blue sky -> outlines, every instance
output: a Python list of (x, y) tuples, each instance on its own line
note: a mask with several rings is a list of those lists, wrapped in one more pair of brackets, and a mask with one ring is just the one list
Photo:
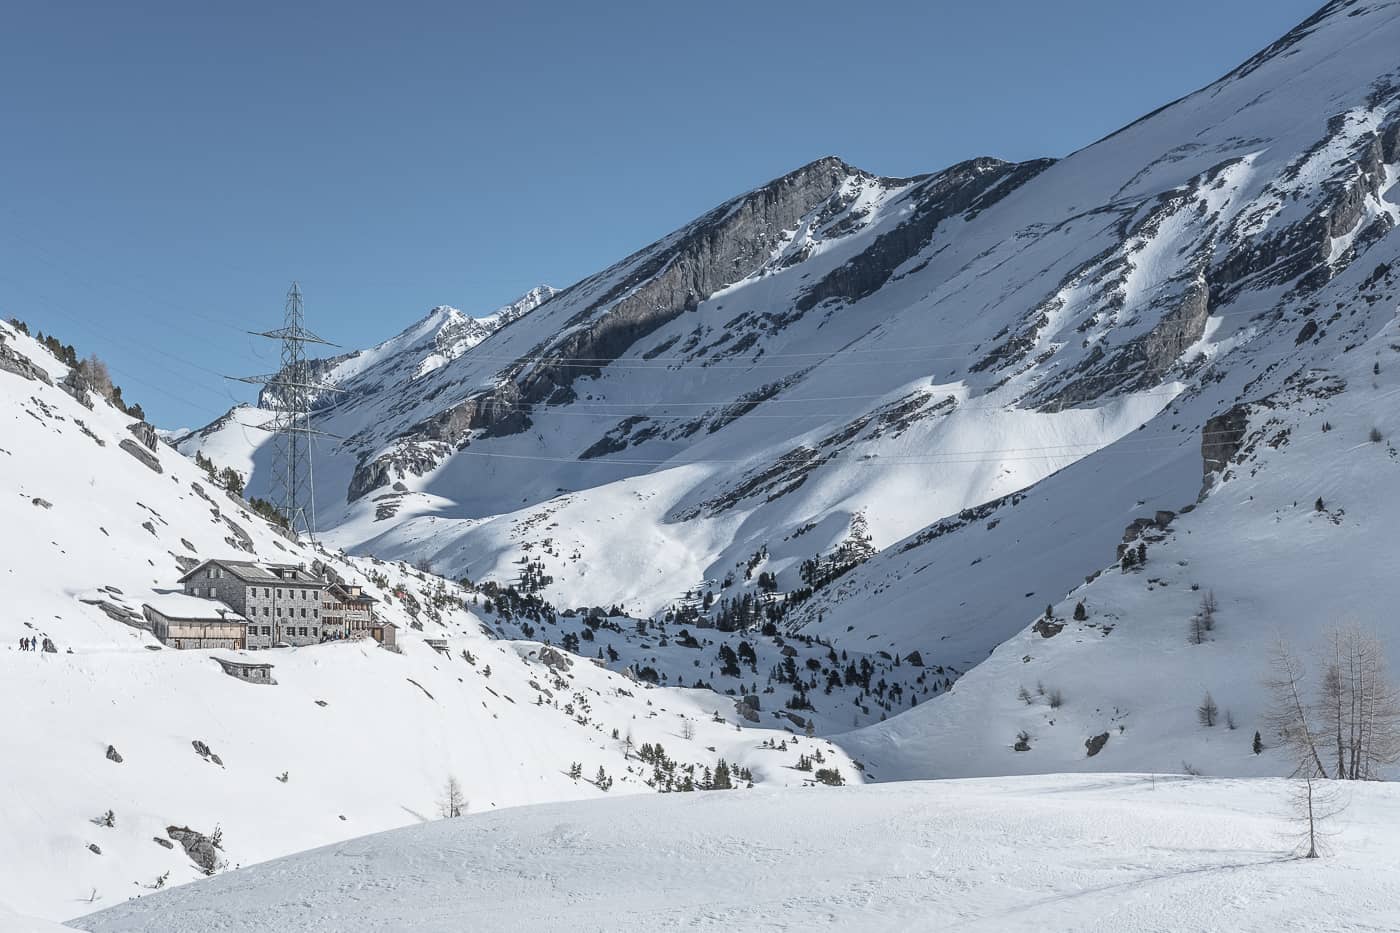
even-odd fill
[(0, 311), (106, 357), (126, 391), (161, 426), (202, 425), (251, 392), (218, 376), (273, 370), (276, 350), (242, 333), (278, 325), (287, 284), (301, 280), (311, 327), (348, 348), (378, 343), (440, 303), (484, 313), (540, 282), (564, 287), (673, 229), (722, 200), (828, 153), (878, 174), (913, 175), (981, 154), (1010, 159), (1063, 155), (1222, 74), (1311, 13), (1322, 0), (1184, 0), (1147, 4), (1110, 0), (911, 2), (505, 3), (147, 3), (10, 1), (0, 39)]

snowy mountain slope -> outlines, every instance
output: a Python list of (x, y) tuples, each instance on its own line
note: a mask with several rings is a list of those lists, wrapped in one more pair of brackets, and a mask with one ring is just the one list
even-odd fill
[(1384, 930), (1396, 926), (1400, 853), (1388, 828), (1400, 817), (1400, 802), (1390, 785), (1359, 785), (1337, 827), (1334, 857), (1316, 861), (1292, 860), (1286, 783), (1108, 775), (900, 784), (823, 791), (783, 791), (538, 806), (381, 834), (302, 854), (136, 901), (74, 921), (77, 928), (108, 933), (181, 929), (192, 933), (290, 928), (309, 931), (420, 930), (648, 931), (657, 929), (848, 930), (1157, 931), (1168, 929), (1289, 930)]
[[(163, 847), (169, 827), (188, 827), (208, 837), (221, 828), (223, 862), (244, 865), (341, 839), (436, 817), (447, 776), (458, 777), (471, 812), (604, 794), (593, 780), (603, 767), (614, 794), (648, 792), (655, 773), (621, 742), (663, 743), (681, 778), (690, 765), (696, 781), (722, 757), (762, 782), (800, 785), (813, 776), (793, 769), (799, 755), (825, 748), (824, 759), (850, 782), (860, 777), (847, 758), (823, 742), (749, 726), (728, 702), (707, 691), (656, 689), (585, 661), (551, 656), (537, 642), (504, 640), (487, 627), (496, 617), (469, 608), (473, 593), (397, 564), (350, 558), (291, 542), (217, 487), (188, 460), (164, 445), (144, 446), (131, 418), (90, 395), (87, 407), (59, 385), (68, 372), (47, 350), (8, 324), (0, 324), (0, 521), (0, 559), (8, 610), (0, 619), (0, 700), (11, 712), (1, 757), (0, 902), (24, 914), (63, 919), (161, 884), (176, 885), (201, 876), (179, 845)], [(275, 686), (252, 685), (224, 675), (215, 660), (236, 652), (164, 649), (137, 623), (143, 599), (173, 587), (190, 562), (216, 556), (326, 565), (381, 598), (380, 613), (398, 626), (401, 654), (356, 641), (249, 654), (274, 665)], [(24, 638), (49, 638), (56, 652), (20, 652)], [(769, 737), (794, 743), (790, 750), (765, 747)], [(573, 762), (582, 765), (582, 778), (568, 776)]]
[[(519, 560), (554, 539), (546, 596), (561, 605), (622, 603), (639, 615), (662, 612), (695, 587), (715, 592), (722, 576), (765, 547), (782, 593), (802, 589), (801, 562), (834, 551), (859, 512), (883, 549), (969, 510), (1020, 492), (1054, 498), (1039, 519), (1064, 529), (1048, 556), (1044, 539), (1005, 534), (989, 550), (969, 532), (948, 532), (934, 551), (959, 555), (945, 581), (873, 618), (820, 590), (794, 622), (826, 636), (857, 630), (887, 647), (927, 652), (947, 640), (941, 661), (965, 668), (1103, 563), (1139, 502), (1175, 509), (1193, 497), (1201, 474), (1190, 436), (1241, 398), (1274, 392), (1295, 367), (1329, 365), (1339, 341), (1295, 341), (1305, 321), (1320, 314), (1319, 290), (1348, 272), (1355, 287), (1375, 270), (1400, 213), (1400, 78), (1391, 52), (1400, 36), (1400, 6), (1390, 2), (1333, 2), (1271, 49), (1215, 83), (1060, 161), (1016, 165), (980, 158), (919, 179), (880, 179), (833, 159), (823, 159), (732, 201), (602, 273), (583, 281), (400, 392), (350, 396), (322, 411), (322, 425), (349, 440), (320, 454), (318, 513), (332, 540), (355, 551), (431, 562), (449, 575), (513, 580)], [(252, 464), (251, 489), (266, 481), (260, 435), (225, 421), (204, 438), (217, 463)], [(915, 592), (876, 577), (900, 564), (895, 555), (861, 576), (860, 591)], [(1095, 495), (1053, 476), (1078, 462)], [(925, 622), (968, 615), (976, 625), (953, 634)], [(1329, 292), (1349, 307), (1365, 296)]]
[[(1361, 289), (1372, 302), (1332, 303), (1331, 294), (1353, 294), (1358, 270), (1340, 277), (1318, 295), (1322, 310), (1340, 308), (1328, 334), (1312, 340), (1339, 344), (1331, 367), (1276, 367), (1288, 375), (1280, 389), (1250, 398), (1230, 420), (1241, 426), (1211, 438), (1210, 490), (1197, 507), (1187, 495), (1120, 513), (1146, 522), (1128, 530), (1132, 547), (1145, 542), (1148, 562), (1127, 572), (1113, 565), (1114, 552), (1098, 554), (1099, 575), (1062, 598), (1041, 593), (1035, 606), (1053, 603), (1054, 620), (1021, 629), (937, 700), (882, 724), (837, 739), (879, 779), (1110, 769), (1181, 770), (1187, 764), (1206, 774), (1281, 774), (1296, 765), (1280, 748), (1254, 754), (1250, 745), (1257, 729), (1269, 747), (1277, 740), (1265, 722), (1270, 649), (1280, 636), (1305, 658), (1317, 655), (1327, 626), (1355, 622), (1377, 630), (1392, 661), (1400, 658), (1400, 632), (1391, 622), (1400, 584), (1389, 565), (1400, 508), (1397, 398), (1400, 394), (1400, 280), (1383, 274)], [(935, 564), (946, 552), (913, 543), (907, 553), (880, 558), (853, 574), (847, 604), (829, 616), (831, 626), (858, 614), (892, 615), (949, 574)], [(1051, 552), (1066, 529), (1047, 522), (1051, 498), (1094, 487), (1100, 475), (1086, 465), (1073, 467), (1027, 494), (992, 531), (984, 520), (964, 534), (992, 549), (1001, 535), (1024, 535), (1025, 549)], [(1207, 592), (1218, 604), (1216, 629), (1195, 645), (1190, 624)], [(1221, 710), (1222, 725), (1203, 729), (1197, 711), (1208, 692)], [(979, 616), (975, 603), (962, 616), (933, 623), (951, 632)], [(890, 581), (886, 593), (863, 592), (866, 573)], [(1391, 268), (1400, 268), (1400, 238), (1386, 238)], [(1053, 710), (1037, 686), (1063, 691), (1063, 705)], [(1089, 758), (1085, 740), (1107, 733), (1107, 745)], [(1011, 748), (1022, 731), (1030, 736), (1027, 752)], [(1153, 507), (1183, 510), (1157, 522)], [(1086, 607), (1085, 621), (1072, 619), (1078, 602)], [(1031, 581), (1039, 569), (1032, 565), (1017, 581)], [(1138, 474), (1145, 489), (1152, 473)]]
[[(380, 417), (364, 440), (399, 438), (356, 463), (328, 456), (328, 470), (351, 484), (335, 539), (383, 555), (430, 558), (446, 571), (513, 580), (521, 559), (538, 561), (552, 578), (544, 594), (565, 604), (622, 604), (636, 614), (658, 613), (697, 589), (722, 597), (757, 590), (748, 579), (725, 593), (721, 581), (759, 552), (787, 600), (782, 625), (843, 647), (920, 652), (927, 662), (965, 672), (1114, 558), (1126, 525), (1196, 501), (1206, 458), (1226, 456), (1245, 428), (1234, 407), (1284, 397), (1303, 372), (1352, 370), (1353, 355), (1388, 334), (1396, 306), (1396, 219), (1400, 214), (1400, 83), (1392, 52), (1400, 32), (1400, 5), (1338, 1), (1230, 76), (1057, 163), (1014, 166), (981, 159), (920, 180), (877, 180), (828, 159), (751, 193), (558, 298), (438, 371), (448, 388), (399, 400), (406, 429)], [(1170, 733), (1116, 765), (1083, 759), (1083, 734), (1065, 740), (1060, 753), (1003, 760), (1018, 729), (976, 719), (987, 731), (955, 763), (933, 742), (907, 765), (890, 752), (868, 755), (874, 773), (997, 773), (1004, 768), (1179, 766), (1206, 736)], [(881, 555), (804, 593), (804, 561), (831, 555), (858, 513), (866, 520)], [(941, 700), (873, 734), (948, 730)], [(709, 256), (747, 248), (756, 269), (740, 265), (719, 292)], [(664, 270), (687, 267), (705, 287), (679, 296)], [(985, 690), (959, 710), (986, 711), (1000, 682), (987, 669)], [(1266, 757), (1218, 767), (1273, 772), (1284, 764)], [(324, 413), (329, 423), (364, 415), (354, 401)], [(1136, 708), (1157, 710), (1179, 701), (1159, 691)], [(1331, 469), (1330, 461), (1301, 460), (1291, 472)], [(1240, 703), (1257, 705), (1255, 671)], [(467, 399), (428, 415), (451, 391)], [(772, 225), (795, 224), (775, 248)], [(1234, 516), (1209, 534), (1227, 541)], [(1257, 636), (1239, 646), (1257, 658)], [(769, 218), (756, 233), (748, 216)]]

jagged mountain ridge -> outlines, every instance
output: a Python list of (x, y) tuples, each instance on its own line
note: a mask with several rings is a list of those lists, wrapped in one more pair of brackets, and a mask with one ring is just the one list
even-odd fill
[[(549, 285), (539, 285), (487, 315), (472, 317), (451, 306), (439, 306), (396, 336), (370, 349), (310, 360), (308, 376), (315, 382), (337, 387), (352, 385), (357, 392), (372, 393), (389, 389), (404, 391), (405, 384), (377, 382), (374, 378), (364, 379), (367, 373), (411, 374), (408, 381), (419, 378), (455, 359), (484, 340), (497, 330), (526, 315), (558, 292)], [(281, 409), (282, 402), (275, 387), (266, 387), (258, 394), (257, 407), (265, 409)], [(324, 402), (324, 393), (312, 390), (313, 405)]]
[[(882, 179), (826, 158), (734, 200), (564, 294), (452, 362), (390, 413), (353, 399), (324, 413), (352, 441), (317, 464), (331, 536), (354, 549), (431, 560), (452, 572), (511, 579), (527, 554), (549, 564), (551, 598), (566, 604), (623, 602), (642, 612), (660, 611), (696, 585), (720, 594), (722, 579), (763, 548), (782, 591), (798, 590), (801, 561), (833, 549), (860, 511), (886, 555), (814, 600), (792, 622), (813, 633), (864, 630), (894, 650), (917, 648), (958, 666), (977, 662), (1039, 610), (1026, 599), (1056, 599), (1106, 562), (1141, 502), (1176, 510), (1193, 499), (1201, 480), (1200, 430), (1237, 404), (1276, 393), (1297, 370), (1324, 366), (1378, 330), (1398, 209), (1394, 191), (1400, 152), (1396, 3), (1337, 0), (1226, 77), (1061, 160), (1013, 165), (983, 158), (915, 179)], [(1044, 493), (1040, 520), (1075, 528), (1072, 549), (1030, 533), (987, 550), (969, 541), (977, 513)], [(938, 553), (940, 588), (919, 587), (892, 568), (920, 536)], [(874, 592), (906, 595), (873, 625), (861, 601)], [(1337, 296), (1345, 326), (1322, 314), (1324, 290), (1338, 281), (1352, 290)], [(1091, 493), (1058, 476), (1080, 461), (1073, 476), (1096, 476)], [(258, 464), (229, 443), (234, 462)]]

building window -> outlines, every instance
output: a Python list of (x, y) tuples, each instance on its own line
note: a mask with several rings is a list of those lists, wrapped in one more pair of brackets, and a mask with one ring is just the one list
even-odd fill
[(264, 625), (262, 628), (262, 635), (267, 636), (271, 634), (270, 626)]
[(307, 626), (299, 626), (299, 636), (307, 636)]
[(312, 617), (317, 619), (318, 615), (318, 611), (315, 607), (312, 610)]
[(264, 598), (269, 598), (271, 594), (269, 588), (265, 587), (263, 592)]
[(276, 614), (279, 618), (282, 617), (283, 611), (281, 607), (277, 607)]
[(270, 611), (269, 607), (264, 606), (263, 609), (263, 614), (265, 617), (269, 615)]
[(282, 598), (282, 589), (278, 588), (276, 592), (276, 595), (278, 599)]

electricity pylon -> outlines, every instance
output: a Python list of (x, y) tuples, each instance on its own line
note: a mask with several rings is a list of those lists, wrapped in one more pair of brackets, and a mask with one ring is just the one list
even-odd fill
[(311, 420), (312, 392), (342, 392), (336, 387), (313, 382), (305, 344), (336, 346), (305, 328), (302, 298), (297, 282), (293, 282), (286, 299), (284, 325), (278, 330), (249, 333), (281, 342), (281, 370), (271, 375), (235, 378), (239, 381), (261, 385), (273, 391), (264, 395), (264, 403), (277, 409), (277, 414), (257, 427), (275, 433), (272, 484), (272, 501), (294, 535), (304, 534), (314, 540), (316, 528), (312, 442), (315, 437), (335, 438), (334, 436), (314, 429)]

